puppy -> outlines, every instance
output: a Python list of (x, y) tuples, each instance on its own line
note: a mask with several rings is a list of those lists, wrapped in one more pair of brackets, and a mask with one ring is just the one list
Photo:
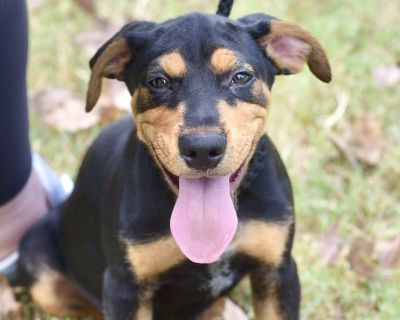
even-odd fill
[(277, 151), (266, 133), (267, 114), (271, 104), (271, 88), (276, 76), (298, 73), (306, 63), (317, 78), (325, 82), (331, 79), (330, 67), (321, 45), (310, 33), (295, 25), (264, 14), (253, 14), (234, 21), (224, 16), (193, 13), (160, 24), (141, 21), (133, 22), (125, 26), (99, 49), (90, 62), (92, 71), (87, 92), (87, 112), (93, 109), (100, 95), (102, 78), (116, 79), (124, 82), (131, 95), (132, 118), (122, 118), (104, 130), (89, 149), (82, 163), (72, 195), (35, 226), (21, 242), (19, 270), (23, 283), (28, 286), (35, 302), (45, 311), (58, 316), (88, 316), (111, 319), (201, 319), (216, 304), (246, 275), (250, 275), (256, 319), (299, 319), (300, 286), (295, 262), (291, 253), (294, 234), (294, 213), (290, 181)]

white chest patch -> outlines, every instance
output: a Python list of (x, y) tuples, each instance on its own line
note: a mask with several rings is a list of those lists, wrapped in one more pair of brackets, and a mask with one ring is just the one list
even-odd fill
[(230, 263), (230, 254), (226, 254), (221, 257), (221, 259), (214, 263), (208, 266), (208, 270), (211, 278), (208, 284), (208, 288), (211, 289), (211, 294), (213, 297), (217, 297), (226, 289), (231, 286), (234, 280), (234, 274), (231, 268)]

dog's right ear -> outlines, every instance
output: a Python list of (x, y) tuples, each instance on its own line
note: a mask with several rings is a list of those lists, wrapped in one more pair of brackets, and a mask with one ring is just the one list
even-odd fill
[(103, 77), (114, 79), (123, 80), (123, 74), (125, 67), (133, 57), (133, 52), (126, 40), (122, 37), (118, 37), (104, 44), (91, 60), (90, 65), (92, 70), (88, 86), (86, 101), (86, 111), (90, 112), (98, 101), (101, 91)]
[(131, 62), (134, 56), (136, 47), (140, 47), (140, 43), (148, 36), (148, 32), (154, 28), (155, 24), (150, 22), (133, 22), (125, 26), (103, 45), (99, 49), (90, 61), (91, 74), (88, 86), (86, 101), (86, 111), (90, 112), (96, 104), (100, 96), (102, 84), (102, 78), (116, 79), (122, 81), (124, 80), (124, 74), (126, 66)]

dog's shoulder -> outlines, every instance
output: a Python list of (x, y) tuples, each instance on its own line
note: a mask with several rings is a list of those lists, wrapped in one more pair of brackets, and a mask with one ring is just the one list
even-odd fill
[(109, 156), (113, 151), (115, 149), (119, 149), (123, 147), (127, 142), (130, 137), (135, 134), (136, 127), (133, 121), (132, 117), (127, 115), (115, 121), (108, 126), (104, 128), (98, 136), (94, 141), (88, 151), (88, 154), (94, 153), (95, 154), (103, 154), (107, 149)]

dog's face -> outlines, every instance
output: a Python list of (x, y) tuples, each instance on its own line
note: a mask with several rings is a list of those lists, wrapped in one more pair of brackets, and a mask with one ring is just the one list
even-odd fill
[(289, 74), (299, 72), (305, 63), (309, 64), (311, 70), (320, 80), (330, 81), (330, 69), (324, 52), (317, 40), (301, 28), (265, 15), (258, 14), (245, 17), (237, 21), (214, 15), (191, 14), (160, 24), (145, 22), (135, 22), (126, 26), (101, 48), (91, 61), (92, 75), (89, 86), (87, 105), (88, 111), (94, 106), (100, 93), (101, 77), (116, 78), (125, 82), (132, 95), (131, 105), (139, 138), (146, 144), (164, 173), (171, 187), (176, 191), (178, 186), (178, 177), (195, 178), (205, 177), (230, 176), (232, 191), (237, 187), (253, 154), (258, 141), (265, 131), (266, 118), (271, 99), (270, 90), (276, 74)]

